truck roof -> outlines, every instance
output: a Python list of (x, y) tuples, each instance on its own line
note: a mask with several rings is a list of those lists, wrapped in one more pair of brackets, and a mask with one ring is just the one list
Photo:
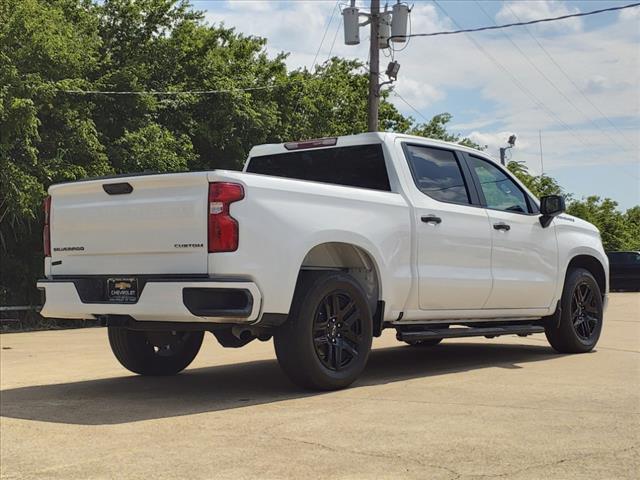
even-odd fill
[[(344, 136), (332, 137), (337, 139), (336, 144), (329, 146), (319, 148), (333, 148), (339, 146), (350, 146), (377, 143), (391, 142), (398, 138), (418, 141), (425, 144), (437, 147), (442, 147), (453, 148), (465, 151), (469, 153), (481, 154), (485, 157), (490, 157), (494, 162), (497, 161), (485, 152), (458, 144), (425, 137), (411, 135), (398, 133), (384, 132), (368, 132), (364, 133)], [(286, 148), (285, 145), (292, 142), (255, 145), (249, 152), (249, 157), (269, 155), (290, 152), (291, 150)]]

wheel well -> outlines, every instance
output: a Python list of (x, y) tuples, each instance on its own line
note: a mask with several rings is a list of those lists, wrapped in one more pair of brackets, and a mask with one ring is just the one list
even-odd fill
[(599, 260), (594, 257), (587, 255), (579, 255), (573, 258), (572, 258), (567, 268), (567, 272), (572, 268), (583, 268), (589, 271), (594, 277), (600, 289), (602, 295), (604, 296), (606, 285), (606, 277), (604, 268)]
[(340, 270), (349, 273), (360, 283), (367, 296), (367, 300), (373, 313), (375, 314), (380, 294), (379, 273), (372, 257), (364, 249), (351, 244), (339, 242), (330, 242), (316, 246), (307, 253), (301, 265), (300, 271), (327, 270)]

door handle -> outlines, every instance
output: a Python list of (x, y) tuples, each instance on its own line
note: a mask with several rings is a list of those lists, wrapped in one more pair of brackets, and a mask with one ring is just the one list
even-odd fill
[(497, 223), (493, 224), (493, 228), (497, 230), (502, 230), (509, 231), (511, 226), (505, 223), (501, 222), (499, 223)]
[(422, 216), (421, 218), (422, 222), (428, 223), (439, 224), (443, 221), (440, 217), (432, 215), (428, 215), (426, 216)]

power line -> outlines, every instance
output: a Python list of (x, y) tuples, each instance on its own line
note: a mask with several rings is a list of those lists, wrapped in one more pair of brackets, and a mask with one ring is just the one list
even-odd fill
[(333, 51), (341, 25), (341, 21), (338, 21), (337, 27), (335, 32), (334, 35), (332, 42), (326, 61), (328, 61), (331, 59), (331, 55)]
[[(484, 48), (471, 36), (467, 35), (467, 39), (484, 55), (511, 79), (512, 82), (527, 96), (531, 99), (538, 108), (544, 110), (547, 115), (560, 125), (583, 145), (583, 146), (588, 147), (587, 143), (580, 137), (564, 122), (528, 89), (503, 65)], [(434, 4), (461, 30), (462, 30), (460, 26), (456, 21), (437, 0), (433, 0)]]
[[(499, 32), (504, 36), (519, 53), (552, 87), (557, 92), (564, 98), (566, 102), (570, 105), (598, 130), (601, 129), (599, 125), (595, 123), (593, 119), (582, 111), (539, 67), (531, 60), (506, 32)], [(622, 146), (604, 130), (603, 132), (607, 138), (624, 151), (629, 151), (629, 149)], [(473, 1), (486, 17), (491, 21), (493, 21), (492, 17), (487, 13), (478, 0)]]
[[(397, 91), (395, 85), (391, 88), (387, 90), (392, 93), (399, 98), (419, 116), (427, 123), (431, 122), (429, 119), (410, 103)], [(379, 73), (378, 74), (379, 79), (384, 80), (383, 74)], [(365, 70), (370, 73), (370, 69), (365, 65)]]
[(243, 88), (231, 89), (207, 90), (172, 91), (158, 91), (154, 90), (146, 91), (114, 91), (92, 90), (88, 90), (56, 89), (57, 92), (78, 95), (146, 95), (167, 96), (184, 94), (207, 95), (225, 93), (230, 93), (260, 90), (264, 90), (276, 88), (281, 85), (267, 85), (265, 86), (260, 86)]
[[(529, 90), (505, 67), (488, 52), (472, 37), (467, 35), (467, 37), (481, 52), (499, 68), (509, 76), (514, 84), (548, 114), (552, 118), (556, 120), (565, 130), (580, 142), (584, 146), (586, 147), (594, 145), (585, 143), (581, 136), (577, 135), (575, 131), (564, 122)], [(450, 16), (444, 7), (437, 0), (433, 0), (434, 4), (459, 28), (461, 27), (454, 18)], [(619, 167), (626, 171), (630, 175), (637, 179), (640, 179), (637, 175), (624, 167), (619, 165)]]
[(398, 92), (394, 88), (393, 92), (395, 96), (397, 96), (401, 100), (422, 118), (428, 124), (430, 120), (429, 120), (418, 110), (411, 104)]
[[(323, 44), (332, 22), (335, 15), (336, 8), (339, 10), (339, 0), (336, 0), (331, 12), (331, 16), (329, 20), (326, 25), (322, 38), (318, 47), (310, 69), (312, 72), (315, 66)], [(303, 90), (301, 90), (296, 103), (293, 113), (295, 115), (298, 111), (303, 95)]]
[(331, 16), (325, 28), (322, 38), (315, 55), (311, 68), (312, 71), (315, 66), (318, 57), (327, 34), (331, 24), (335, 15), (336, 9), (340, 10), (339, 9), (339, 0), (335, 4), (332, 10)]
[(523, 26), (555, 21), (576, 17), (580, 17), (620, 10), (637, 7), (640, 6), (640, 2), (621, 6), (607, 8), (585, 12), (582, 12), (555, 17), (551, 17), (522, 22), (517, 22), (506, 24), (466, 29), (459, 28), (458, 30), (450, 31), (444, 31), (428, 33), (422, 33), (407, 35), (398, 35), (388, 37), (388, 42), (395, 38), (422, 37), (427, 37), (445, 35), (451, 35), (455, 34), (476, 32), (508, 28), (518, 26)]
[[(431, 121), (407, 100), (394, 88), (391, 92), (396, 96), (403, 102), (420, 117), (427, 123)], [(621, 169), (625, 170), (628, 174), (637, 179), (640, 179), (636, 174), (629, 170), (624, 166), (618, 165)], [(446, 11), (441, 7), (440, 7), (447, 16), (455, 23), (457, 22), (445, 12)], [(540, 145), (541, 163), (542, 161), (542, 150), (541, 137), (540, 139)], [(576, 137), (580, 142), (580, 138), (575, 135), (572, 131), (568, 131)], [(544, 166), (542, 172), (544, 176)], [(437, 4), (437, 0), (433, 2)], [(382, 74), (378, 75), (382, 78)], [(484, 50), (480, 47), (481, 51)], [(490, 59), (493, 58), (489, 56)], [(364, 67), (366, 68), (368, 72), (368, 68)], [(583, 141), (583, 145), (585, 145)]]
[[(574, 81), (560, 64), (553, 57), (539, 40), (531, 31), (527, 26), (523, 27), (528, 34), (537, 44), (549, 59), (558, 69), (563, 75), (573, 86), (584, 99), (587, 102), (599, 113), (601, 117), (605, 119), (610, 126), (615, 129), (618, 133), (629, 141), (631, 141), (629, 137), (614, 124), (604, 112), (594, 103), (590, 99)], [(517, 14), (513, 10), (509, 4), (505, 3), (506, 6), (514, 17), (519, 21), (521, 21)]]

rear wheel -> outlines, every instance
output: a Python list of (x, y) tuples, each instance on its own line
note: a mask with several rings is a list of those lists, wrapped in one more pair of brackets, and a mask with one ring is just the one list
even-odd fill
[(201, 346), (204, 333), (195, 331), (191, 332), (146, 332), (114, 327), (108, 327), (108, 333), (109, 341), (114, 355), (123, 366), (132, 372), (144, 375), (170, 375), (177, 374), (188, 366), (196, 356)]
[(315, 273), (304, 273), (296, 290), (289, 320), (275, 332), (274, 341), (277, 358), (283, 370), (293, 382), (305, 388), (327, 390), (343, 388), (351, 384), (364, 369), (370, 352), (372, 340), (372, 316), (364, 292), (355, 279), (349, 275), (341, 272)]
[(603, 321), (603, 299), (598, 285), (592, 274), (587, 269), (578, 268), (568, 271), (561, 300), (561, 313), (559, 322), (551, 320), (545, 329), (548, 341), (555, 350), (562, 353), (582, 353), (590, 351), (595, 347), (601, 332)]

